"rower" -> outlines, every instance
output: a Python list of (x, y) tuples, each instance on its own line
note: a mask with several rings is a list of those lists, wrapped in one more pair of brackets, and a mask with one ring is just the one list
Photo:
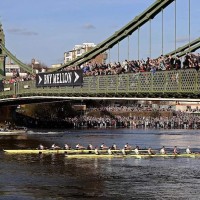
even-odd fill
[(154, 153), (151, 148), (150, 146), (147, 151), (149, 155), (153, 155)]
[(44, 150), (44, 147), (41, 143), (38, 147), (39, 150)]
[(85, 149), (85, 147), (84, 147), (79, 144), (77, 144), (76, 147), (77, 150)]
[(93, 148), (92, 144), (90, 144), (87, 146), (87, 150), (92, 150)]
[(175, 146), (173, 150), (173, 152), (175, 155), (180, 153), (178, 151), (177, 149), (177, 146)]
[(191, 149), (190, 151), (189, 145), (186, 149), (186, 153), (189, 154), (191, 154)]
[[(92, 150), (93, 148), (92, 144), (90, 144), (87, 146), (87, 150)], [(93, 153), (91, 152), (93, 151), (88, 151), (89, 154)]]
[(114, 143), (111, 148), (111, 150), (117, 150), (117, 147), (115, 143)]
[(138, 155), (139, 155), (139, 146), (135, 146), (137, 147), (134, 149), (135, 154)]
[(111, 148), (108, 148), (108, 154), (111, 155), (112, 155), (112, 153)]
[(103, 142), (100, 147), (101, 150), (108, 149), (108, 148)]
[(160, 150), (160, 154), (166, 154), (165, 147), (163, 146)]
[(52, 144), (51, 149), (53, 150), (60, 149), (60, 147), (55, 145), (56, 144)]
[(131, 147), (127, 142), (124, 147), (126, 151), (127, 150), (131, 150)]
[(69, 150), (70, 148), (68, 144), (65, 144), (64, 147), (65, 150)]

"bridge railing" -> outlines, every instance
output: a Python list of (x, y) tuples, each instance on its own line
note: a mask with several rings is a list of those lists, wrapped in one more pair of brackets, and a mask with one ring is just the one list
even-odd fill
[(160, 96), (169, 94), (173, 96), (181, 95), (186, 93), (191, 94), (198, 94), (200, 90), (200, 73), (194, 69), (187, 69), (185, 70), (163, 71), (159, 71), (154, 73), (148, 72), (124, 74), (116, 75), (96, 76), (92, 76), (84, 77), (83, 84), (82, 86), (68, 87), (36, 87), (35, 81), (29, 81), (19, 82), (14, 85), (14, 84), (9, 85), (10, 90), (6, 91), (0, 92), (0, 98), (16, 97), (37, 96), (80, 96), (119, 96), (136, 96), (143, 95), (144, 97), (148, 97), (156, 95)]

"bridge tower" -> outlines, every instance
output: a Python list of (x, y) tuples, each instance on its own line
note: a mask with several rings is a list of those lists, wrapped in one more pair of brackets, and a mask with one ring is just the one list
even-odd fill
[[(0, 75), (5, 76), (5, 68), (6, 56), (0, 46)], [(5, 36), (2, 26), (1, 21), (0, 23), (0, 44), (5, 45)]]

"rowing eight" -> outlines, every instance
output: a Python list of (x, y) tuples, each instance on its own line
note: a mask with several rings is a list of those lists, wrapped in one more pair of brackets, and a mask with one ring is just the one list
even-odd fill
[(43, 150), (33, 149), (22, 149), (20, 150), (4, 150), (5, 153), (12, 154), (66, 154), (64, 155), (68, 158), (122, 158), (126, 157), (139, 158), (146, 158), (165, 157), (170, 157), (174, 158), (179, 157), (187, 157), (191, 158), (200, 157), (200, 154), (198, 153), (193, 153), (189, 154), (185, 153), (179, 154), (146, 154), (144, 153), (148, 151), (146, 150), (140, 150), (140, 154), (133, 154), (134, 150), (125, 150), (126, 154), (125, 155), (121, 154), (121, 150), (111, 150), (112, 154), (107, 154), (107, 150), (99, 150), (97, 151), (101, 154), (96, 155), (95, 152), (95, 150), (72, 150), (74, 149), (68, 150), (61, 149), (55, 150), (47, 149)]
[[(95, 150), (88, 150), (82, 149), (84, 150), (80, 149), (81, 150), (73, 149), (68, 150), (64, 149), (46, 149), (42, 150), (36, 149), (15, 149), (11, 150), (2, 150), (6, 153), (15, 154), (38, 154), (42, 153), (47, 154), (53, 154), (51, 153), (59, 154), (70, 153), (81, 154), (86, 153), (84, 154), (95, 153)], [(106, 153), (109, 151), (107, 150), (98, 150), (98, 152), (102, 153)], [(121, 150), (111, 150), (111, 152), (121, 152)], [(130, 153), (134, 151), (132, 150), (125, 150), (125, 152), (130, 152)], [(147, 152), (147, 150), (140, 150), (142, 153), (142, 151)]]

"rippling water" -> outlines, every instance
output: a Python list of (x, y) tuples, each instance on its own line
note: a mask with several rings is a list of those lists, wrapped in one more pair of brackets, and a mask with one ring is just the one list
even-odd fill
[[(199, 189), (200, 183), (200, 159), (196, 158), (163, 158), (141, 159), (127, 158), (97, 159), (71, 159), (67, 158), (63, 155), (8, 155), (0, 153), (0, 199), (7, 200), (21, 200), (44, 199), (48, 200), (79, 199), (90, 199), (94, 200), (105, 199), (117, 200), (126, 199), (182, 199), (200, 199), (200, 193)], [(99, 146), (103, 142), (110, 147), (115, 142), (120, 148), (127, 142), (133, 146), (138, 145), (143, 148), (151, 146), (152, 148), (157, 149), (164, 145), (168, 148), (169, 152), (176, 144), (182, 152), (189, 145), (195, 151), (199, 151), (200, 133), (194, 130), (142, 130), (122, 129), (102, 130), (73, 130), (61, 132), (36, 131), (29, 132), (27, 140), (0, 140), (0, 147), (6, 149), (36, 148), (41, 143), (49, 148), (53, 142), (62, 147), (66, 142), (73, 147), (78, 143), (85, 146), (91, 143), (95, 146)]]

